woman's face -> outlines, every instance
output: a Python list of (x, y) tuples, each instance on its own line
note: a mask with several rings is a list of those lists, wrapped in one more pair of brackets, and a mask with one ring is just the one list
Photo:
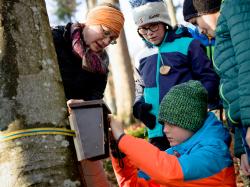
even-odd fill
[(143, 36), (143, 38), (147, 40), (149, 42), (155, 45), (160, 45), (164, 38), (166, 30), (165, 25), (162, 23), (156, 22), (158, 23), (151, 23), (143, 25), (138, 28), (138, 33)]
[(83, 32), (84, 40), (91, 50), (95, 52), (100, 52), (106, 47), (110, 44), (116, 44), (116, 40), (118, 36), (112, 31), (108, 28), (102, 25), (89, 25), (85, 27), (84, 26)]

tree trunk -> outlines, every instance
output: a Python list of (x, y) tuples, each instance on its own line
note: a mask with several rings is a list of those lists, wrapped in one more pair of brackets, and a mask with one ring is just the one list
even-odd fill
[[(65, 98), (57, 64), (56, 57), (44, 1), (10, 0), (0, 0), (0, 130), (1, 128), (0, 137), (5, 133), (23, 129), (47, 127), (58, 127), (69, 128), (66, 115), (67, 111), (65, 104)], [(27, 187), (25, 186), (47, 187), (51, 186), (55, 187), (68, 186), (80, 186), (79, 174), (76, 162), (75, 152), (72, 142), (72, 138), (61, 135), (37, 135), (22, 137), (12, 140), (0, 142), (0, 185), (6, 187)]]
[(113, 114), (116, 114), (117, 112), (116, 104), (114, 85), (112, 73), (109, 74), (109, 75), (107, 84), (104, 95), (105, 97), (104, 99), (109, 108)]
[(172, 27), (173, 26), (177, 25), (176, 13), (175, 8), (173, 4), (173, 1), (171, 0), (166, 0), (168, 11), (170, 17), (171, 23)]
[(96, 6), (97, 2), (97, 0), (86, 0), (87, 8), (90, 9), (94, 8)]
[(130, 124), (132, 120), (132, 107), (134, 99), (134, 92), (135, 94), (134, 87), (134, 83), (133, 70), (127, 46), (124, 30), (122, 30), (122, 31), (116, 45), (114, 46), (110, 46), (109, 49), (110, 58), (112, 75), (112, 79), (114, 83), (115, 92), (116, 104), (117, 114), (118, 118), (122, 120), (125, 124)]

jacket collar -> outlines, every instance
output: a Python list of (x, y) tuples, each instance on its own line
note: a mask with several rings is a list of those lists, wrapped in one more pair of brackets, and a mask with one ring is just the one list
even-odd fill
[(230, 135), (227, 129), (223, 126), (222, 122), (218, 120), (214, 113), (210, 112), (209, 112), (203, 126), (197, 131), (194, 135), (184, 142), (178, 145), (172, 147), (166, 150), (167, 153), (170, 154), (175, 154), (175, 152), (177, 152), (181, 155), (190, 150), (196, 145), (198, 144), (205, 139), (222, 139), (225, 143), (225, 144), (229, 145), (231, 141)]

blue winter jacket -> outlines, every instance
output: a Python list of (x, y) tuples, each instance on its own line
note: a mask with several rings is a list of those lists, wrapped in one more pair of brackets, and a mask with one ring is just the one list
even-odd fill
[(206, 47), (206, 51), (207, 55), (211, 61), (212, 60), (213, 60), (214, 47), (215, 43), (215, 38), (212, 38), (210, 39), (205, 35), (199, 32), (198, 27), (193, 27), (195, 28), (189, 27), (188, 26), (188, 30), (191, 34), (193, 38), (198, 40)]
[[(159, 106), (162, 99), (167, 92), (175, 85), (191, 80), (199, 80), (204, 86), (207, 89), (210, 101), (214, 100), (218, 95), (218, 89), (219, 81), (217, 76), (213, 69), (212, 65), (205, 52), (203, 46), (199, 41), (189, 37), (190, 35), (186, 27), (178, 27), (177, 29), (167, 32), (164, 40), (160, 46), (151, 46), (146, 48), (138, 54), (135, 64), (137, 72), (135, 84), (136, 84), (136, 96), (135, 103), (140, 102), (145, 102), (153, 105), (152, 111), (150, 112), (156, 116), (156, 125), (154, 129), (147, 129), (149, 138), (159, 137), (163, 137), (163, 126), (159, 124), (157, 119)], [(162, 64), (172, 67), (167, 75), (163, 75), (158, 72)]]

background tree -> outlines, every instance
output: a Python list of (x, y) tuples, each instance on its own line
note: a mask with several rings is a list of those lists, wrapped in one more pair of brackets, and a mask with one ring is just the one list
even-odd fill
[(92, 9), (97, 3), (97, 0), (86, 0), (87, 7), (88, 9)]
[(130, 57), (128, 51), (125, 35), (124, 30), (121, 33), (116, 45), (117, 46), (110, 46), (109, 49), (110, 58), (111, 66), (111, 73), (114, 87), (115, 101), (117, 112), (116, 112), (119, 119), (120, 119), (127, 125), (131, 123), (133, 118), (132, 117), (132, 107), (133, 105), (135, 88), (134, 87), (133, 66), (132, 66)]
[(177, 23), (176, 14), (176, 9), (173, 4), (173, 1), (171, 0), (165, 0), (167, 4), (168, 11), (170, 18), (172, 27), (173, 25), (174, 27)]
[(73, 20), (71, 19), (76, 10), (77, 5), (76, 0), (55, 0), (57, 4), (57, 6), (55, 14), (57, 15), (58, 19), (62, 21), (70, 22)]
[[(22, 0), (16, 1), (0, 0), (0, 105), (0, 135), (2, 139), (4, 133), (25, 129), (43, 127), (67, 127), (65, 99), (58, 68), (56, 61), (56, 57), (44, 1), (30, 1)], [(22, 137), (10, 141), (0, 142), (0, 184), (5, 187), (46, 186), (60, 187), (63, 186), (80, 186), (80, 181), (76, 164), (76, 159), (73, 148), (72, 142), (72, 138), (61, 135), (37, 135)]]

